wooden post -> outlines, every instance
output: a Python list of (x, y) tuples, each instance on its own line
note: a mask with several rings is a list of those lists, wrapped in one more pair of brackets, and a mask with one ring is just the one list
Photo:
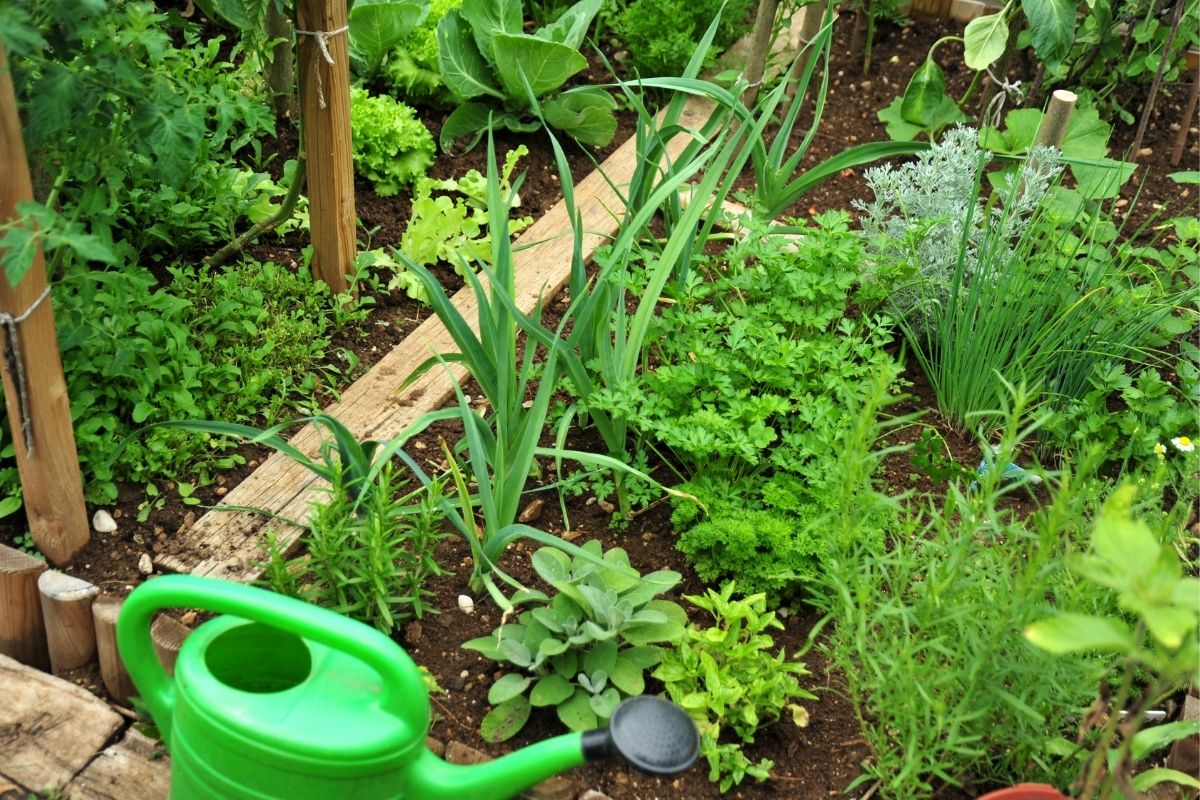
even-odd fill
[(747, 107), (753, 107), (758, 96), (765, 71), (765, 66), (777, 11), (780, 0), (759, 0), (752, 36), (751, 45), (746, 67), (745, 77), (749, 83), (744, 102)]
[(94, 603), (92, 610), (94, 620), (96, 647), (102, 681), (112, 701), (123, 706), (130, 707), (129, 697), (138, 693), (128, 672), (119, 655), (116, 640), (116, 625), (122, 604), (121, 598), (110, 597), (101, 599)]
[(1170, 166), (1175, 167), (1179, 166), (1186, 143), (1187, 137), (1196, 113), (1198, 100), (1200, 96), (1200, 75), (1193, 73), (1191, 85), (1177, 136), (1170, 157)]
[(356, 222), (350, 125), (348, 44), (346, 3), (339, 0), (297, 0), (297, 29), (300, 57), (301, 111), (307, 161), (314, 277), (327, 283), (335, 294), (348, 289), (346, 276), (352, 273), (356, 247), (355, 230)]
[(1036, 144), (1060, 148), (1077, 100), (1077, 95), (1067, 90), (1060, 89), (1053, 92), (1037, 134)]
[(45, 622), (52, 671), (56, 673), (81, 667), (91, 662), (96, 652), (96, 641), (91, 604), (99, 591), (97, 587), (87, 581), (56, 571), (48, 571), (39, 576), (38, 587), (41, 594), (42, 611)]
[(191, 629), (166, 614), (160, 614), (155, 620), (151, 627), (152, 642), (161, 664), (168, 674), (173, 675), (175, 663), (182, 643), (191, 632)]
[(802, 10), (800, 45), (807, 50), (802, 57), (796, 59), (793, 66), (786, 91), (790, 101), (795, 101), (799, 81), (810, 62), (817, 58), (819, 54), (817, 50), (811, 47), (811, 43), (821, 29), (827, 7), (826, 3), (820, 2), (804, 6)]
[[(90, 536), (70, 410), (40, 244), (35, 249), (32, 266), (20, 284), (12, 288), (5, 277), (0, 277), (0, 320), (12, 322), (0, 325), (0, 336), (6, 357), (0, 359), (0, 368), (30, 534), (42, 553), (54, 564), (67, 563), (88, 543)], [(32, 188), (5, 49), (0, 43), (0, 223), (17, 218), (16, 203), (32, 199)]]
[(37, 586), (38, 577), (48, 568), (45, 562), (13, 548), (0, 545), (0, 653), (28, 665), (44, 670), (49, 668), (46, 635)]

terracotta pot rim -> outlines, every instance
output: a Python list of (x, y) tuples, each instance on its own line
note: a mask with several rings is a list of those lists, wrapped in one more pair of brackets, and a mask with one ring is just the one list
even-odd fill
[(992, 791), (978, 799), (980, 800), (1067, 800), (1067, 796), (1055, 788), (1047, 784), (1031, 783), (1022, 783)]

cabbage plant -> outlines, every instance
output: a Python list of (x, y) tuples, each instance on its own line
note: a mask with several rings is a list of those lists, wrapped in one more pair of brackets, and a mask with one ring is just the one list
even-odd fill
[(517, 132), (537, 130), (541, 124), (534, 111), (537, 103), (546, 122), (587, 145), (604, 146), (612, 140), (616, 127), (614, 99), (600, 87), (586, 86), (560, 91), (565, 83), (588, 66), (579, 48), (603, 0), (581, 0), (565, 11), (555, 22), (530, 33), (524, 32), (521, 0), (465, 0), (460, 8), (447, 13), (438, 25), (439, 65), (444, 83), (464, 102), (446, 119), (439, 138), (443, 150), (449, 152), (459, 140), (465, 140), (464, 152), (471, 150), (490, 127), (501, 126)]

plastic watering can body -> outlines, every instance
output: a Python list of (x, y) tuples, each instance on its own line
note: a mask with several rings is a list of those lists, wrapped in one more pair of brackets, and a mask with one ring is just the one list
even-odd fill
[[(435, 756), (423, 745), (430, 721), (430, 705), (421, 672), (403, 650), (379, 631), (330, 611), (257, 588), (191, 576), (165, 576), (140, 585), (126, 600), (116, 629), (120, 653), (143, 700), (162, 733), (172, 759), (171, 800), (341, 800), (439, 800), (453, 798), (503, 800), (552, 775), (596, 757), (625, 752), (606, 730), (555, 737), (478, 766), (450, 765)], [(153, 649), (149, 628), (157, 611), (174, 607), (198, 608), (225, 614), (201, 625), (181, 646), (173, 680), (163, 669)], [(671, 717), (666, 728), (658, 727), (648, 758), (639, 750), (633, 763), (664, 774), (676, 774), (694, 761), (699, 741), (689, 720), (680, 751), (680, 729), (666, 729), (680, 721)], [(650, 717), (683, 713), (656, 698), (631, 698), (650, 703), (613, 716), (612, 731), (622, 727), (641, 743)], [(660, 750), (665, 742), (670, 745), (665, 761)]]

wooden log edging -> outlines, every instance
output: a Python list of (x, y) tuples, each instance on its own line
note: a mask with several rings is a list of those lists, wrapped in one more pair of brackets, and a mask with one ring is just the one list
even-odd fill
[(39, 575), (38, 584), (49, 652), (51, 669), (55, 673), (75, 669), (91, 663), (96, 654), (96, 641), (92, 609), (93, 601), (99, 593), (98, 588), (89, 582), (51, 569)]
[(0, 544), (0, 610), (0, 654), (13, 658), (22, 663), (47, 671), (50, 666), (44, 622), (37, 585), (40, 575), (49, 568), (45, 562), (28, 554)]

